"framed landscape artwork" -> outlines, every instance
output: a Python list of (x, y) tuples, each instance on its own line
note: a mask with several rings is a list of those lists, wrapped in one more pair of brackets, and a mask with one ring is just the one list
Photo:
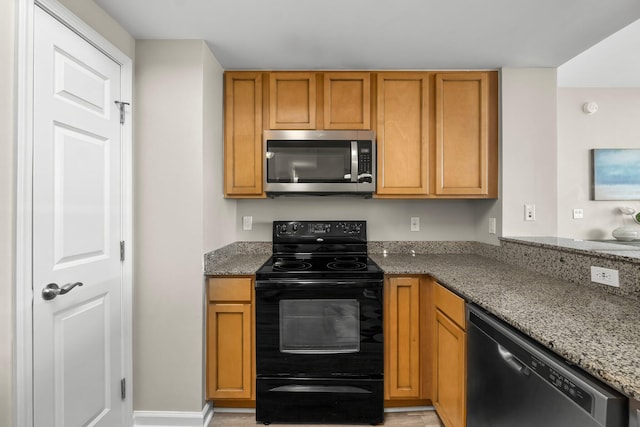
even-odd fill
[(593, 200), (640, 200), (640, 149), (592, 149), (593, 193)]

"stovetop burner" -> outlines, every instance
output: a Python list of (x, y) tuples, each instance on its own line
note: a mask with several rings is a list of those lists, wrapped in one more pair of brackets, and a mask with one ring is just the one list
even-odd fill
[(332, 270), (347, 271), (353, 271), (362, 270), (366, 269), (366, 263), (355, 260), (357, 259), (351, 260), (344, 260), (338, 259), (328, 263), (326, 267)]
[(272, 266), (274, 270), (281, 271), (302, 271), (311, 269), (312, 265), (311, 263), (305, 261), (289, 260), (275, 260)]
[(289, 271), (293, 272), (308, 271), (320, 272), (325, 271), (353, 271), (366, 270), (368, 260), (366, 256), (349, 256), (317, 255), (311, 254), (301, 258), (294, 256), (275, 256), (264, 265), (266, 266), (270, 265), (273, 271), (285, 272)]

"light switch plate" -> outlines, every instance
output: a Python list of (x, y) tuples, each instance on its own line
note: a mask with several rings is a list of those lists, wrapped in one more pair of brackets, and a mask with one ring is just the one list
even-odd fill
[(249, 231), (247, 230), (252, 230), (252, 216), (243, 216), (243, 230)]
[(496, 234), (496, 218), (489, 218), (489, 231), (488, 229), (489, 234)]
[(420, 231), (420, 218), (418, 217), (411, 217), (410, 228), (411, 231)]

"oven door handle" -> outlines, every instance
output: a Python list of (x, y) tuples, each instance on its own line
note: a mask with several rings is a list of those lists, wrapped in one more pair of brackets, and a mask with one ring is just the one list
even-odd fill
[(273, 392), (302, 393), (333, 393), (356, 394), (370, 394), (373, 393), (369, 390), (364, 389), (360, 387), (350, 386), (337, 386), (315, 385), (287, 385), (273, 388), (268, 391)]
[(269, 281), (255, 281), (255, 289), (277, 289), (284, 288), (307, 287), (324, 287), (349, 286), (357, 288), (374, 287), (382, 287), (383, 281), (379, 280), (324, 280), (320, 281), (316, 280), (276, 279)]

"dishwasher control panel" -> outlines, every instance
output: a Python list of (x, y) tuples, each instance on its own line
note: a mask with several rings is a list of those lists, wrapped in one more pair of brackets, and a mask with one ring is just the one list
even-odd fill
[(590, 414), (592, 410), (592, 396), (578, 386), (568, 378), (557, 371), (544, 362), (531, 355), (529, 367), (545, 379), (559, 391), (572, 400)]

